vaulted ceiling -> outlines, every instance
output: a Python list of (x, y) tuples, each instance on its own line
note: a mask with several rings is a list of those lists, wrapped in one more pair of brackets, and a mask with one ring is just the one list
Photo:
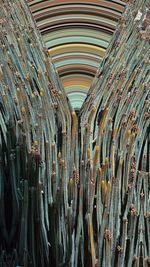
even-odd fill
[(50, 55), (60, 76), (62, 83), (73, 107), (76, 109), (80, 108), (85, 98), (92, 81), (108, 46), (117, 25), (117, 23), (125, 7), (125, 2), (116, 0), (112, 1), (108, 0), (78, 0), (74, 1), (64, 0), (51, 0), (47, 1), (33, 0), (28, 0), (32, 12), (35, 18), (38, 27), (49, 50)]

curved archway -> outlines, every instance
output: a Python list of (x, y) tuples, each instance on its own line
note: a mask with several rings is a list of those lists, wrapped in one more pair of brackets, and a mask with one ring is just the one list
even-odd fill
[(113, 1), (107, 0), (102, 1), (96, 0), (93, 1), (89, 0), (78, 0), (74, 1), (62, 0), (47, 1), (33, 0), (29, 0), (29, 5), (37, 23), (38, 27), (49, 50), (49, 53), (53, 61), (61, 79), (63, 85), (69, 98), (71, 103), (74, 108), (80, 108), (83, 102), (100, 63), (104, 56), (112, 36), (116, 28), (119, 19), (125, 7), (125, 3), (117, 0)]

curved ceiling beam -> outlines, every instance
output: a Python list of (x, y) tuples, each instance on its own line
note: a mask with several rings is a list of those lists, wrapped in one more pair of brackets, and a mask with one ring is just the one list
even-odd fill
[(32, 12), (35, 18), (38, 27), (49, 50), (49, 53), (54, 63), (60, 77), (63, 85), (74, 108), (80, 108), (85, 98), (94, 76), (99, 65), (104, 56), (112, 36), (116, 28), (119, 19), (123, 11), (124, 11), (125, 3), (121, 1), (99, 0), (78, 0), (74, 1), (62, 0), (42, 1), (38, 0), (28, 0)]

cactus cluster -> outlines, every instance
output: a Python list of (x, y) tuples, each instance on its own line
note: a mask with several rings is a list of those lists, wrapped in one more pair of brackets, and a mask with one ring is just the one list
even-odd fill
[(1, 7), (0, 12), (0, 266), (43, 267), (114, 267), (129, 266), (148, 267), (150, 263), (150, 89), (150, 3), (144, 0), (129, 1), (104, 58), (100, 66), (84, 103), (78, 114), (72, 108), (66, 96), (55, 69), (34, 22), (25, 0), (0, 0)]

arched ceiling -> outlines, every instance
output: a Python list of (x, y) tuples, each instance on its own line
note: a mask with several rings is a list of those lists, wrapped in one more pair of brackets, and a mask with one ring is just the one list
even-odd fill
[(125, 4), (123, 1), (97, 0), (78, 0), (74, 1), (62, 0), (52, 0), (48, 1), (32, 0), (28, 0), (32, 12), (35, 18), (38, 27), (49, 50), (50, 54), (58, 72), (64, 87), (72, 105), (76, 109), (81, 107), (97, 69), (104, 55), (121, 14), (124, 10)]

